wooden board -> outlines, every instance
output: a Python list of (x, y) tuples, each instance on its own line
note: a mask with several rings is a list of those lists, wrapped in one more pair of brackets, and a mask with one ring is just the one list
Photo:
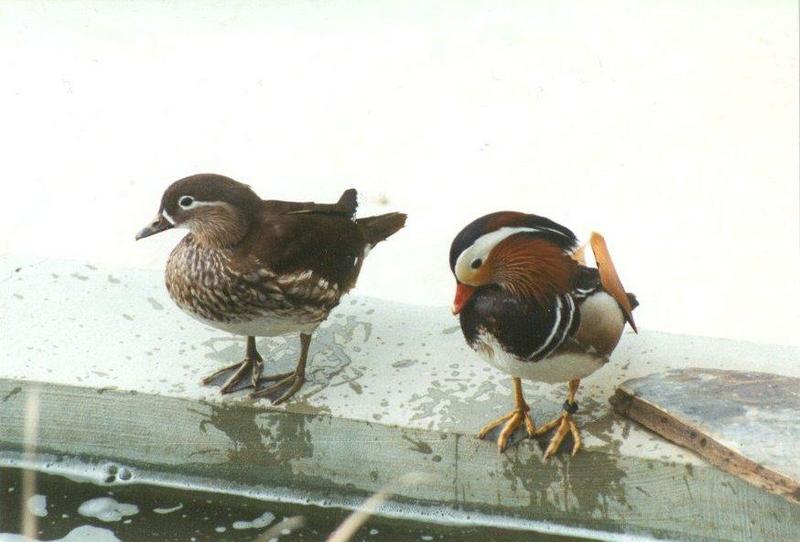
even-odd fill
[(780, 495), (795, 503), (800, 502), (800, 379), (765, 373), (700, 369), (684, 369), (665, 372), (627, 381), (619, 386), (612, 400), (615, 409), (669, 440), (693, 450), (715, 465), (769, 491)]

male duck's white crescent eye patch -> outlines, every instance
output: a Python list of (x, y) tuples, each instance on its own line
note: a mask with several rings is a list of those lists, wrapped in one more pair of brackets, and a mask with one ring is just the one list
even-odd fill
[(483, 235), (476, 239), (474, 243), (465, 249), (459, 256), (456, 262), (455, 268), (457, 278), (459, 275), (459, 271), (466, 271), (466, 267), (474, 270), (479, 268), (487, 259), (492, 250), (501, 242), (514, 234), (526, 232), (536, 232), (541, 230), (536, 228), (524, 227), (503, 227)]

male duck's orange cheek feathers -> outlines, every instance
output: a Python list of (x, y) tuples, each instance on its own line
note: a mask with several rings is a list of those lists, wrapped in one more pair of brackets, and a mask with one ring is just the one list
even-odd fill
[(550, 296), (566, 293), (570, 290), (575, 272), (578, 264), (557, 245), (545, 239), (516, 236), (512, 236), (498, 244), (493, 251), (493, 259), (495, 265), (493, 279), (507, 290), (518, 296), (534, 298), (541, 303), (546, 303)]
[(454, 315), (459, 314), (463, 309), (466, 304), (475, 292), (475, 288), (460, 282), (457, 285), (455, 297), (453, 304), (452, 311)]

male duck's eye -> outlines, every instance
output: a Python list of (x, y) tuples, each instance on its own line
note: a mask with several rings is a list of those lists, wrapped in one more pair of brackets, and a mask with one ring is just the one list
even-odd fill
[(188, 196), (184, 196), (180, 198), (178, 203), (181, 207), (186, 208), (190, 207), (194, 201), (193, 197)]
[(477, 269), (481, 266), (483, 262), (481, 258), (477, 258), (471, 262), (471, 268), (473, 269)]

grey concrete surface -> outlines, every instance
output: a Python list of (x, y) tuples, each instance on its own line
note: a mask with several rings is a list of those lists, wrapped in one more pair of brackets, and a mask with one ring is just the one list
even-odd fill
[[(394, 500), (397, 506), (423, 505), (451, 519), (478, 513), (505, 521), (540, 522), (677, 539), (736, 540), (784, 540), (800, 530), (800, 510), (788, 502), (715, 469), (693, 453), (673, 445), (612, 412), (607, 401), (617, 384), (629, 378), (685, 366), (754, 370), (800, 376), (798, 348), (656, 333), (626, 334), (611, 363), (584, 382), (579, 395), (581, 410), (576, 417), (585, 437), (586, 451), (572, 459), (563, 454), (544, 464), (541, 443), (528, 440), (501, 456), (492, 444), (472, 437), (483, 423), (507, 411), (513, 403), (509, 379), (485, 364), (465, 346), (456, 321), (447, 308), (402, 305), (361, 297), (348, 297), (314, 336), (309, 361), (309, 382), (290, 403), (277, 408), (239, 395), (225, 397), (199, 383), (201, 377), (242, 358), (244, 340), (204, 327), (183, 314), (169, 301), (158, 272), (97, 268), (78, 262), (35, 261), (5, 257), (1, 265), (0, 447), (9, 461), (23, 451), (25, 407), (35, 388), (41, 406), (37, 442), (41, 453), (128, 464), (140, 480), (196, 480), (257, 493), (275, 487), (293, 496), (316, 495), (330, 502), (354, 502), (404, 474), (417, 471), (425, 475), (415, 483), (397, 486)], [(566, 387), (529, 384), (524, 387), (537, 423), (558, 415)], [(292, 368), (299, 345), (295, 337), (259, 340), (267, 371)]]

